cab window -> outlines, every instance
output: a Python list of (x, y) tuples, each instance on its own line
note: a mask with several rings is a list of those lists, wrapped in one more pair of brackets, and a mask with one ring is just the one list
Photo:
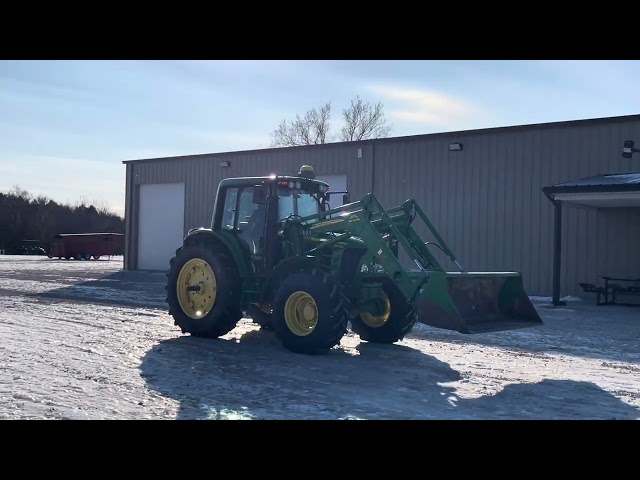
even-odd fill
[(253, 203), (253, 186), (248, 187), (234, 188), (226, 189), (222, 220), (222, 228), (230, 230), (242, 229), (251, 216), (258, 207), (258, 204)]
[(225, 194), (225, 198), (223, 210), (222, 222), (221, 227), (224, 229), (232, 230), (236, 227), (235, 223), (236, 219), (236, 210), (238, 195), (238, 188), (228, 188)]
[(316, 198), (311, 194), (304, 192), (297, 192), (287, 189), (279, 189), (279, 214), (278, 216), (280, 221), (286, 220), (288, 218), (296, 215), (296, 210), (293, 203), (297, 204), (297, 214), (299, 217), (303, 217), (316, 214), (320, 212), (320, 205)]

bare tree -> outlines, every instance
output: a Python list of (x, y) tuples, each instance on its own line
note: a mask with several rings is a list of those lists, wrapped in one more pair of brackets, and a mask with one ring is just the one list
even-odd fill
[[(308, 111), (303, 118), (296, 114), (296, 120), (289, 122), (283, 120), (279, 126), (272, 134), (272, 147), (309, 145), (329, 143), (332, 139), (329, 122), (332, 103), (328, 102), (318, 110), (314, 109)], [(343, 110), (343, 119), (345, 124), (342, 128), (337, 137), (339, 141), (353, 141), (386, 137), (392, 128), (385, 125), (386, 121), (383, 110), (383, 104), (379, 102), (373, 106), (368, 102), (363, 102), (358, 95), (351, 103), (350, 107)]]
[(19, 185), (14, 185), (12, 189), (10, 190), (9, 194), (22, 199), (29, 201), (32, 199), (32, 195), (26, 190), (22, 189)]
[(38, 204), (43, 206), (48, 204), (50, 200), (46, 195), (39, 195), (35, 198), (35, 202)]
[(298, 114), (295, 121), (287, 122), (285, 119), (272, 134), (273, 139), (272, 146), (296, 146), (318, 144), (323, 144), (327, 142), (327, 137), (329, 130), (329, 123), (331, 106), (329, 101), (318, 110), (314, 109), (308, 111), (302, 119)]
[(82, 210), (87, 208), (90, 204), (87, 197), (83, 195), (82, 195), (79, 200), (76, 200), (72, 205), (73, 208), (77, 210)]
[(340, 140), (345, 141), (357, 141), (372, 138), (379, 138), (386, 137), (392, 128), (385, 126), (386, 121), (383, 110), (383, 104), (379, 102), (373, 106), (368, 102), (363, 102), (358, 95), (356, 99), (351, 101), (350, 107), (343, 110), (343, 115), (345, 123), (339, 135)]
[(96, 201), (92, 202), (93, 206), (94, 204), (99, 215), (103, 215), (105, 216), (111, 214), (111, 207), (109, 203), (109, 202), (103, 200), (101, 201)]

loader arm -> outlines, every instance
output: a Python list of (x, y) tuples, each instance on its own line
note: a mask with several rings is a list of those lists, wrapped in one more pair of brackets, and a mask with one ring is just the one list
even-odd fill
[[(304, 224), (311, 220), (320, 219), (320, 221), (312, 225), (308, 230), (312, 233), (324, 233), (331, 232), (348, 236), (353, 235), (360, 235), (364, 230), (368, 230), (366, 241), (372, 240), (381, 236), (392, 235), (402, 246), (405, 251), (420, 270), (439, 271), (445, 271), (429, 250), (428, 245), (433, 244), (423, 240), (412, 226), (413, 222), (418, 215), (439, 243), (434, 244), (446, 254), (459, 270), (464, 271), (459, 261), (421, 208), (414, 199), (409, 199), (401, 205), (388, 210), (384, 209), (377, 198), (371, 194), (367, 194), (362, 200), (298, 220)], [(359, 221), (357, 226), (352, 226), (355, 221)], [(326, 219), (337, 215), (337, 218)], [(370, 224), (374, 229), (367, 228)]]
[[(330, 234), (334, 236), (312, 248), (306, 249), (302, 247), (303, 243), (298, 244), (298, 255), (315, 255), (324, 250), (329, 250), (337, 244), (353, 237), (360, 238), (367, 251), (365, 258), (380, 265), (384, 269), (384, 274), (392, 279), (401, 291), (407, 302), (414, 303), (421, 290), (429, 280), (429, 272), (437, 263), (428, 250), (419, 247), (402, 233), (407, 230), (401, 225), (409, 219), (403, 210), (396, 211), (398, 218), (393, 219), (372, 194), (368, 194), (361, 200), (310, 216), (288, 220), (293, 225), (300, 226), (304, 236), (315, 237)], [(390, 231), (417, 267), (419, 274), (405, 270), (383, 235)]]
[[(296, 254), (313, 256), (323, 250), (331, 250), (338, 244), (354, 237), (361, 239), (365, 252), (364, 259), (374, 262), (383, 268), (382, 274), (392, 280), (408, 302), (418, 310), (418, 321), (439, 328), (454, 330), (464, 333), (475, 333), (508, 330), (542, 324), (541, 319), (524, 290), (521, 273), (515, 272), (468, 272), (463, 269), (460, 262), (415, 200), (411, 199), (387, 211), (373, 194), (368, 194), (360, 200), (310, 216), (289, 220), (299, 235), (310, 237), (326, 236), (330, 238), (310, 248), (304, 248), (304, 242), (298, 241), (296, 245)], [(456, 266), (459, 272), (446, 272), (429, 249), (429, 245), (434, 245), (441, 249)], [(406, 270), (390, 246), (393, 241), (398, 243), (417, 267), (417, 271)], [(423, 240), (411, 224), (418, 217), (423, 221), (438, 243), (432, 243)], [(355, 289), (361, 287), (381, 273), (358, 273)], [(364, 288), (360, 288), (360, 295), (364, 295)]]

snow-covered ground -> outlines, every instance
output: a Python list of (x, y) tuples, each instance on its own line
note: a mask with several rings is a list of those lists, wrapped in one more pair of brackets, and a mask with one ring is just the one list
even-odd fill
[(281, 348), (271, 333), (259, 330), (248, 320), (243, 320), (233, 332), (220, 340), (204, 340), (181, 335), (164, 309), (164, 273), (122, 272), (122, 258), (93, 261), (69, 261), (36, 257), (0, 256), (0, 418), (37, 419), (143, 419), (309, 419), (640, 419), (640, 308), (611, 306), (597, 308), (592, 302), (570, 301), (565, 308), (552, 308), (536, 303), (545, 325), (534, 329), (470, 336), (418, 325), (406, 340), (390, 347), (367, 344), (350, 335), (334, 351), (322, 356), (295, 355)]

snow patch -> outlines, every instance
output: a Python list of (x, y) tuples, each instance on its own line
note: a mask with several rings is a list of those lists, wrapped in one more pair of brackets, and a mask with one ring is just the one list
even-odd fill
[[(88, 262), (48, 262), (13, 259), (0, 262), (0, 418), (13, 419), (437, 419), (640, 419), (640, 326), (637, 307), (608, 308), (577, 301), (562, 309), (538, 308), (544, 324), (535, 328), (468, 336), (419, 324), (404, 340), (388, 346), (363, 342), (351, 332), (328, 355), (312, 356), (293, 354), (282, 347), (272, 332), (264, 332), (249, 320), (241, 320), (235, 329), (218, 340), (183, 336), (166, 310), (132, 305), (105, 305), (96, 300), (115, 299), (154, 301), (164, 295), (163, 275), (139, 273), (118, 275), (118, 266)], [(32, 295), (39, 292), (56, 297)]]
[[(542, 296), (528, 296), (531, 301), (543, 302), (547, 302), (549, 303), (553, 301), (553, 298), (549, 296), (550, 297)], [(583, 299), (578, 297), (570, 296), (565, 296), (560, 299), (561, 301), (568, 302), (582, 302), (585, 300)]]

